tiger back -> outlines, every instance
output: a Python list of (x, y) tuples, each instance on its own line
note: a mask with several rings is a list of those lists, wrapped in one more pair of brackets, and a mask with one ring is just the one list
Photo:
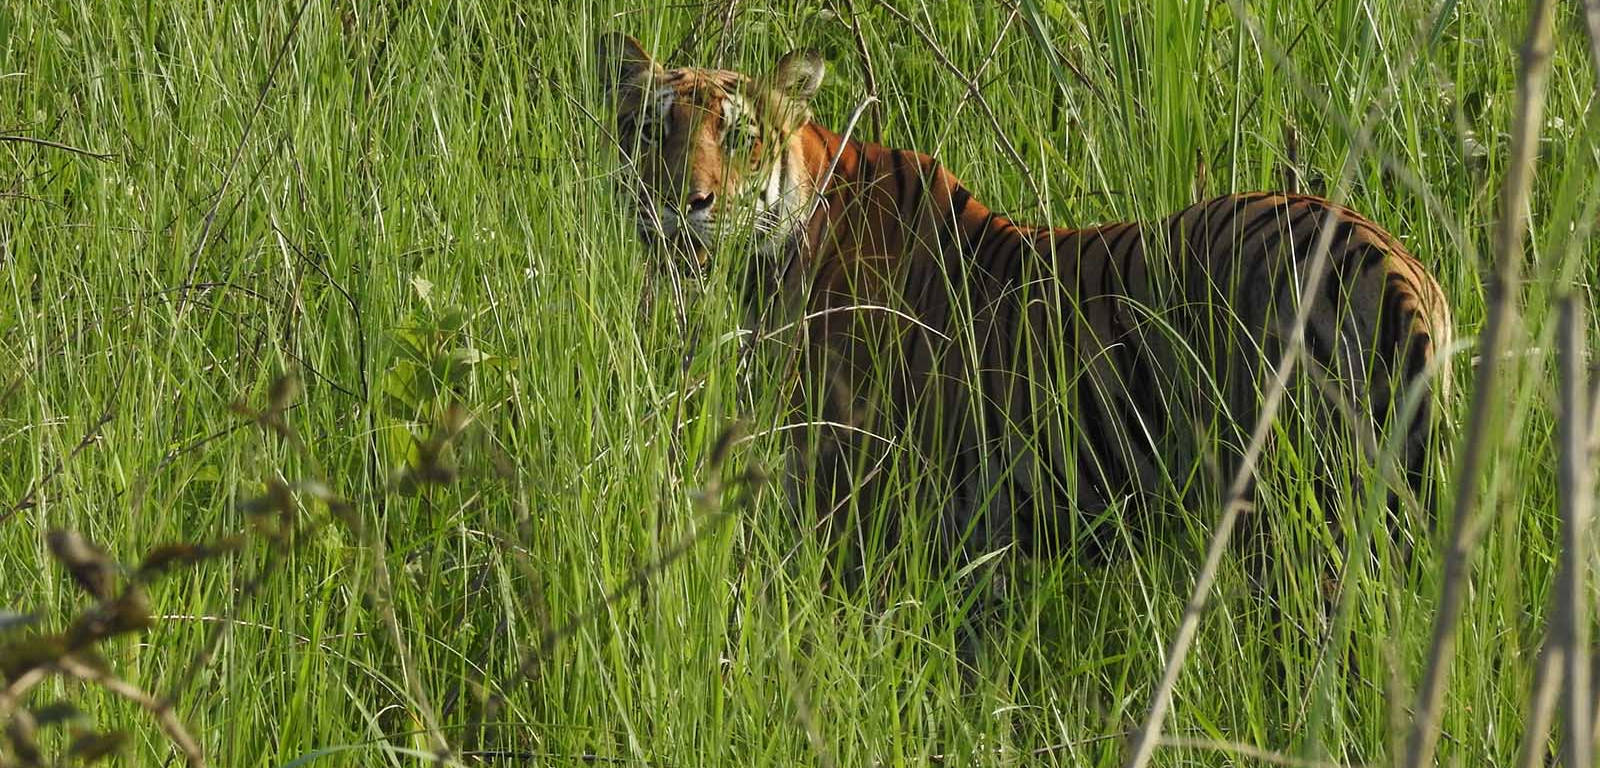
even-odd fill
[[(879, 508), (878, 485), (896, 454), (915, 463), (942, 510), (938, 530), (956, 548), (985, 550), (1014, 541), (1035, 552), (1076, 547), (1085, 521), (1107, 510), (1169, 506), (1215, 490), (1198, 481), (1208, 460), (1228, 469), (1259, 411), (1261, 391), (1304, 304), (1306, 352), (1317, 401), (1302, 408), (1323, 426), (1371, 448), (1389, 443), (1413, 488), (1425, 480), (1435, 397), (1451, 327), (1449, 308), (1436, 281), (1396, 238), (1353, 211), (1316, 197), (1265, 192), (1218, 197), (1154, 221), (1067, 229), (1020, 224), (988, 208), (934, 158), (844, 136), (812, 120), (808, 102), (824, 78), (822, 61), (809, 53), (789, 54), (766, 75), (660, 66), (631, 38), (613, 35), (601, 45), (642, 236), (660, 252), (703, 262), (710, 252), (741, 254), (744, 299), (753, 322), (796, 329), (795, 364), (793, 454), (797, 486), (823, 516)], [(1302, 295), (1312, 257), (1324, 242), (1328, 269), (1319, 291)]]

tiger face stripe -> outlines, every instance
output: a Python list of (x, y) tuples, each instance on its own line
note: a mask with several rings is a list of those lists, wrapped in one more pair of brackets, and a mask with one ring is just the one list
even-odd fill
[[(1402, 466), (1415, 486), (1423, 481), (1441, 353), (1451, 339), (1450, 309), (1436, 281), (1394, 236), (1350, 209), (1310, 195), (1252, 192), (1205, 200), (1157, 221), (1062, 229), (1021, 224), (982, 205), (956, 177), (928, 155), (847, 138), (812, 120), (808, 104), (824, 76), (820, 58), (790, 53), (763, 77), (722, 70), (662, 68), (633, 39), (616, 34), (601, 43), (627, 170), (635, 180), (641, 233), (648, 242), (697, 257), (756, 238), (744, 252), (744, 295), (752, 314), (774, 305), (787, 313), (772, 324), (808, 317), (794, 398), (797, 417), (825, 427), (792, 430), (805, 491), (823, 512), (874, 501), (866, 434), (887, 435), (933, 464), (949, 489), (943, 522), (954, 537), (977, 537), (985, 547), (1009, 540), (1043, 549), (1083, 515), (1129, 499), (1140, 505), (1184, 496), (1205, 454), (1231, 455), (1256, 417), (1260, 392), (1302, 302), (1312, 302), (1303, 340), (1339, 429), (1353, 435), (1352, 414), (1378, 435), (1401, 429)], [(1317, 243), (1329, 234), (1328, 273), (1317, 295), (1300, 295)], [(1415, 413), (1400, 412), (1411, 389), (1426, 393)]]

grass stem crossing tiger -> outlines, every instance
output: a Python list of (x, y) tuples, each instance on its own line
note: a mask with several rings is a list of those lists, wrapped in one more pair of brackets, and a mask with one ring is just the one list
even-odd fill
[[(846, 137), (813, 120), (808, 103), (823, 81), (824, 63), (812, 53), (792, 53), (758, 78), (727, 70), (663, 67), (632, 38), (614, 34), (599, 45), (643, 240), (680, 254), (737, 253), (751, 312), (776, 307), (788, 322), (805, 316), (794, 407), (814, 428), (792, 430), (800, 485), (823, 513), (872, 508), (886, 472), (869, 435), (888, 436), (918, 461), (901, 477), (937, 490), (940, 530), (971, 548), (1014, 542), (1037, 553), (1074, 542), (1085, 521), (1116, 507), (1183, 501), (1202, 488), (1208, 454), (1226, 461), (1256, 418), (1260, 390), (1279, 357), (1300, 302), (1312, 302), (1303, 339), (1322, 400), (1303, 409), (1340, 435), (1362, 430), (1391, 439), (1405, 473), (1415, 485), (1426, 473), (1436, 363), (1450, 339), (1450, 310), (1437, 282), (1393, 235), (1349, 209), (1309, 195), (1264, 192), (1228, 195), (1198, 203), (1159, 220), (1070, 228), (1024, 225), (988, 208), (940, 162), (925, 154)], [(1328, 273), (1316, 295), (1300, 295), (1314, 244), (1331, 227)]]

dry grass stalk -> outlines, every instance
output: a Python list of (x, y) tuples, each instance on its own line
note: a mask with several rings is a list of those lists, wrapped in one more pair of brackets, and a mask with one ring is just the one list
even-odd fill
[(1593, 722), (1591, 718), (1588, 594), (1587, 569), (1591, 557), (1589, 527), (1592, 510), (1593, 474), (1588, 447), (1586, 390), (1584, 314), (1575, 294), (1563, 298), (1560, 307), (1560, 354), (1561, 384), (1559, 482), (1560, 508), (1563, 522), (1560, 572), (1556, 587), (1556, 605), (1548, 642), (1562, 648), (1564, 734), (1562, 755), (1567, 766), (1593, 766)]
[(1433, 765), (1440, 730), (1444, 693), (1450, 675), (1461, 608), (1469, 586), (1472, 555), (1482, 528), (1474, 521), (1480, 476), (1486, 453), (1499, 443), (1489, 433), (1500, 431), (1496, 402), (1499, 398), (1499, 369), (1519, 314), (1517, 296), (1527, 213), (1552, 44), (1552, 2), (1540, 0), (1534, 6), (1523, 48), (1518, 87), (1518, 105), (1511, 137), (1511, 158), (1501, 193), (1501, 220), (1495, 241), (1496, 271), (1489, 286), (1489, 314), (1481, 337), (1476, 383), (1456, 477), (1457, 487), (1451, 515), (1452, 537), (1445, 554), (1444, 584), (1423, 679), (1419, 687), (1403, 765), (1419, 768)]
[(1589, 689), (1588, 619), (1585, 601), (1588, 551), (1587, 540), (1592, 488), (1589, 406), (1586, 402), (1591, 395), (1585, 382), (1583, 314), (1575, 297), (1569, 294), (1560, 303), (1559, 333), (1561, 400), (1559, 415), (1559, 453), (1560, 509), (1563, 522), (1559, 577), (1553, 594), (1549, 631), (1538, 661), (1529, 716), (1517, 764), (1526, 768), (1538, 768), (1546, 763), (1549, 733), (1559, 700), (1564, 719), (1563, 762), (1568, 765), (1591, 765), (1592, 744)]

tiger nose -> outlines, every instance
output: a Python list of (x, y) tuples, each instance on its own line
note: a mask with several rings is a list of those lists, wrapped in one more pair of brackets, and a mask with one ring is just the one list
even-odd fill
[(687, 206), (690, 213), (699, 212), (710, 208), (714, 201), (714, 193), (707, 191), (695, 191), (690, 194), (687, 199)]

